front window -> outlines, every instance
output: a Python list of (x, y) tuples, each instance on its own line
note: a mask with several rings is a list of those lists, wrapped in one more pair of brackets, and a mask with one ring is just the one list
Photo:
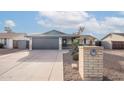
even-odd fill
[(2, 39), (0, 37), (0, 43), (2, 43)]
[(5, 46), (7, 42), (7, 39), (5, 38), (0, 38), (0, 43), (4, 44)]
[(86, 44), (86, 38), (84, 38), (84, 44)]
[(0, 40), (0, 43), (4, 44), (4, 39), (2, 37)]

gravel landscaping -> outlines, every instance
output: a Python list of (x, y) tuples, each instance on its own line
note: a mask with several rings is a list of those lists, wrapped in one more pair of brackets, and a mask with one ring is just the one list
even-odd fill
[[(104, 75), (103, 80), (106, 81), (113, 81), (124, 80), (124, 50), (104, 50), (104, 55), (103, 57), (104, 61), (103, 59), (104, 67), (104, 72), (103, 70)], [(64, 55), (63, 53), (63, 57), (64, 73), (64, 80), (67, 81), (80, 81), (82, 80), (79, 74), (78, 69), (73, 69), (71, 65), (73, 64), (71, 63), (77, 63), (77, 62), (72, 60), (72, 58), (71, 53), (65, 53)]]
[(104, 53), (104, 59), (103, 57), (104, 61), (103, 60), (104, 64), (104, 78), (105, 76), (104, 80), (112, 80), (113, 81), (124, 80), (124, 50), (105, 50)]
[(71, 53), (70, 52), (68, 53), (63, 54), (63, 63), (64, 69), (63, 67), (64, 71), (64, 80), (67, 81), (81, 81), (82, 80), (79, 74), (78, 69), (71, 68), (73, 67), (71, 66), (73, 62), (74, 63), (79, 63), (73, 60), (72, 59)]

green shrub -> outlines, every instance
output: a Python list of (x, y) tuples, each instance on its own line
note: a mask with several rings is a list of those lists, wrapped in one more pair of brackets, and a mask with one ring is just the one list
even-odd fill
[(78, 52), (79, 40), (75, 39), (74, 41), (73, 39), (72, 48), (72, 55), (73, 55)]
[(72, 53), (73, 60), (78, 61), (79, 59), (79, 51), (78, 47), (80, 44), (79, 45), (79, 40), (75, 39), (76, 40), (73, 40), (72, 46), (73, 44)]
[(0, 44), (0, 48), (3, 48), (4, 46), (1, 42)]
[(70, 54), (75, 55), (73, 54), (78, 53), (78, 47), (76, 47), (72, 49), (72, 53)]
[(79, 60), (79, 56), (78, 52), (74, 54), (73, 55), (73, 60), (78, 61)]

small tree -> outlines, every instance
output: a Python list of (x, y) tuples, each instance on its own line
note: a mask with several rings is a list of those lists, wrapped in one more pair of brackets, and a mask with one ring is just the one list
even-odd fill
[(72, 43), (72, 55), (78, 52), (79, 40), (78, 39), (74, 39)]
[[(78, 39), (74, 39), (72, 45), (72, 47), (73, 51), (72, 49), (73, 60), (78, 61), (79, 53), (78, 47), (80, 44), (80, 40)], [(84, 26), (80, 26), (78, 31), (77, 34), (78, 35), (80, 36), (84, 30), (86, 28)]]

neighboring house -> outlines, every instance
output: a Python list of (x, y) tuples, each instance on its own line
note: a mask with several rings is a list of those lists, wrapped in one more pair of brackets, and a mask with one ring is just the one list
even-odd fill
[(24, 49), (28, 48), (29, 44), (28, 46), (29, 41), (28, 38), (24, 37), (26, 36), (26, 33), (18, 33), (12, 32), (10, 28), (7, 27), (6, 26), (4, 31), (0, 33), (0, 44), (1, 42), (4, 46), (4, 48), (7, 48), (11, 49), (15, 48)]
[(57, 49), (62, 50), (60, 49), (70, 48), (72, 47), (72, 43), (75, 38), (76, 40), (76, 38), (80, 40), (80, 44), (90, 45), (94, 45), (94, 42), (95, 38), (89, 35), (83, 36), (85, 35), (79, 36), (81, 35), (72, 34), (68, 34), (55, 30), (51, 30), (51, 31), (40, 34), (34, 34), (27, 36), (30, 40), (29, 43), (29, 48), (30, 50), (35, 49)]
[(107, 49), (124, 49), (124, 33), (111, 33), (109, 34), (100, 40), (102, 40), (102, 46)]

